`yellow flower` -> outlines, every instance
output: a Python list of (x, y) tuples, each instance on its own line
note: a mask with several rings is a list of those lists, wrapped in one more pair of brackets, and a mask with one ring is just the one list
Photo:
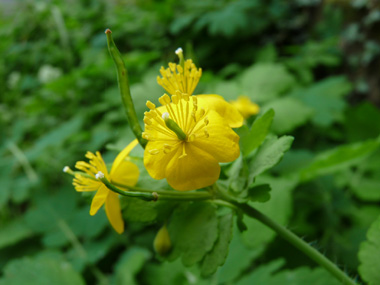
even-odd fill
[(255, 115), (259, 113), (260, 109), (258, 105), (252, 102), (248, 96), (240, 96), (235, 100), (231, 101), (231, 104), (237, 108), (244, 118), (248, 118), (253, 115)]
[(214, 109), (209, 108), (204, 104), (200, 106), (198, 96), (191, 96), (178, 92), (170, 97), (166, 94), (159, 98), (159, 102), (163, 105), (157, 108), (152, 102), (148, 101), (147, 106), (150, 110), (144, 116), (145, 130), (142, 137), (148, 140), (144, 155), (144, 164), (149, 174), (155, 179), (161, 179), (166, 178), (168, 182), (174, 189), (182, 191), (197, 189), (211, 185), (219, 178), (220, 172), (219, 162), (230, 162), (236, 159), (240, 153), (238, 141), (239, 137), (226, 122), (225, 118), (221, 117)]
[(120, 184), (130, 186), (134, 186), (137, 182), (139, 175), (139, 169), (134, 163), (125, 160), (125, 159), (133, 148), (138, 144), (137, 140), (134, 140), (122, 151), (117, 156), (114, 161), (110, 172), (108, 172), (106, 165), (100, 153), (93, 154), (92, 152), (87, 152), (85, 156), (89, 159), (89, 163), (82, 161), (78, 161), (75, 166), (79, 170), (83, 172), (83, 174), (75, 174), (73, 184), (77, 192), (98, 191), (93, 198), (90, 210), (90, 215), (95, 215), (102, 205), (105, 204), (105, 210), (109, 221), (114, 229), (120, 234), (124, 231), (124, 223), (121, 214), (119, 199), (118, 194), (109, 190), (98, 178), (102, 175), (112, 183)]
[[(191, 59), (185, 60), (183, 66), (174, 63), (170, 63), (168, 68), (161, 67), (160, 72), (162, 77), (158, 76), (157, 79), (158, 84), (162, 86), (170, 95), (174, 95), (178, 92), (182, 94), (192, 95), (199, 81), (202, 74), (202, 68), (197, 69), (195, 65)], [(241, 127), (244, 119), (238, 110), (228, 102), (226, 102), (222, 96), (214, 94), (195, 95), (198, 99), (198, 106), (201, 108), (212, 108), (222, 116), (229, 125), (230, 127), (235, 128)], [(179, 56), (183, 58), (181, 48), (176, 51)]]

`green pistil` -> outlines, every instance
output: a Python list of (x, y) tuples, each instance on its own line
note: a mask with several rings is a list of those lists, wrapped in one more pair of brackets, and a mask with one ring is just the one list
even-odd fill
[(167, 127), (175, 133), (180, 140), (186, 140), (186, 135), (183, 131), (175, 121), (169, 118), (164, 118), (165, 123)]

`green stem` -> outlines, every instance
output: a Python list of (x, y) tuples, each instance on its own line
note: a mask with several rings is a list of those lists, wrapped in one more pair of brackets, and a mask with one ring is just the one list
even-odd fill
[[(196, 193), (198, 192), (190, 193), (182, 193), (179, 195), (174, 192), (168, 193), (172, 191), (167, 191), (163, 192), (163, 190), (159, 191), (133, 192), (135, 191), (125, 191), (119, 188), (112, 184), (104, 177), (99, 179), (106, 185), (108, 189), (119, 194), (123, 196), (130, 197), (138, 198), (147, 201), (167, 200), (176, 201), (188, 201), (203, 200), (207, 200), (212, 199), (211, 195), (207, 193)], [(148, 189), (143, 189), (146, 190)]]
[(178, 196), (183, 196), (184, 194), (188, 197), (192, 196), (197, 197), (203, 197), (212, 198), (212, 194), (211, 196), (210, 193), (206, 192), (189, 192), (185, 193), (177, 191), (169, 190), (155, 190), (137, 187), (130, 186), (113, 182), (111, 182), (115, 185), (122, 188), (133, 191), (139, 192), (143, 192), (152, 193), (154, 192), (161, 195)]
[(327, 270), (339, 280), (343, 284), (347, 284), (353, 285), (357, 284), (342, 271), (332, 262), (318, 251), (306, 242), (290, 231), (284, 227), (278, 224), (262, 213), (246, 204), (231, 202), (231, 203), (239, 208), (247, 215), (259, 221), (269, 227), (286, 240), (294, 246), (303, 252), (309, 257)]
[(108, 50), (115, 64), (117, 71), (118, 84), (122, 100), (127, 117), (129, 125), (130, 125), (134, 134), (143, 148), (145, 148), (147, 141), (142, 138), (142, 130), (138, 120), (137, 116), (132, 99), (129, 86), (129, 82), (127, 70), (124, 63), (119, 51), (116, 46), (111, 35), (112, 33), (110, 29), (108, 29), (105, 31), (107, 38)]
[(158, 195), (154, 193), (144, 193), (138, 192), (124, 191), (118, 188), (112, 184), (105, 178), (100, 178), (100, 179), (105, 185), (108, 189), (121, 195), (129, 197), (138, 198), (147, 201), (155, 201), (158, 199)]

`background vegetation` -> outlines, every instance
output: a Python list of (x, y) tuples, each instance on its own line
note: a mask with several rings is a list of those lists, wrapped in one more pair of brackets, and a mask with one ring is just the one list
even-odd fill
[[(106, 47), (105, 28), (112, 28), (114, 38), (126, 61), (138, 114), (142, 120), (146, 99), (154, 101), (164, 92), (156, 83), (159, 67), (175, 59), (174, 50), (181, 45), (187, 58), (192, 58), (205, 71), (195, 94), (210, 93), (221, 94), (229, 101), (244, 93), (261, 106), (261, 114), (272, 107), (276, 111), (271, 131), (277, 135), (289, 134), (295, 137), (292, 148), (274, 169), (257, 178), (272, 186), (270, 202), (252, 204), (314, 245), (359, 281), (380, 284), (378, 272), (369, 270), (365, 263), (371, 261), (371, 252), (380, 251), (378, 227), (366, 232), (380, 215), (380, 123), (379, 36), (380, 10), (375, 1), (366, 0), (346, 1), (281, 0), (123, 1), (0, 1), (0, 39), (0, 130), (0, 284), (254, 284), (312, 284), (335, 284), (328, 274), (296, 249), (253, 220), (244, 220), (249, 229), (241, 234), (236, 228), (226, 263), (211, 277), (203, 278), (198, 267), (185, 268), (180, 261), (162, 263), (152, 250), (152, 241), (161, 224), (155, 222), (160, 218), (155, 208), (134, 209), (133, 203), (125, 203), (124, 216), (127, 222), (126, 232), (119, 236), (111, 228), (103, 211), (92, 217), (88, 214), (91, 196), (84, 197), (73, 190), (70, 178), (62, 174), (62, 167), (83, 159), (86, 151), (100, 150), (109, 163), (132, 137), (119, 98), (114, 67)], [(225, 167), (223, 172), (239, 187), (239, 180), (246, 175), (236, 161), (233, 168)], [(156, 187), (157, 182), (150, 180), (147, 173), (141, 173), (140, 185)], [(242, 142), (249, 137), (249, 129), (241, 129)], [(142, 151), (136, 151), (134, 160), (141, 164)]]

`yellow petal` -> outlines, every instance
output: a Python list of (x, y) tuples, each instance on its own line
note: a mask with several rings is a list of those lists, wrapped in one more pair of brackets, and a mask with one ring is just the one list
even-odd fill
[(258, 114), (260, 110), (260, 108), (257, 104), (252, 102), (248, 96), (240, 96), (235, 100), (231, 101), (230, 103), (237, 108), (244, 118), (249, 118), (250, 116)]
[(211, 185), (219, 178), (220, 172), (220, 167), (216, 159), (206, 152), (196, 147), (191, 143), (185, 143), (185, 150), (187, 154), (186, 156), (179, 158), (183, 153), (182, 148), (178, 148), (175, 155), (166, 167), (166, 174), (167, 181), (175, 190), (184, 191), (198, 189)]
[(124, 222), (122, 218), (119, 199), (118, 194), (114, 193), (115, 192), (110, 192), (106, 199), (105, 206), (106, 214), (110, 223), (117, 233), (118, 232), (119, 234), (123, 233), (124, 229)]
[[(166, 166), (176, 153), (179, 144), (176, 145), (171, 152), (165, 154), (163, 151), (164, 144), (168, 144), (172, 145), (174, 143), (171, 141), (149, 141), (145, 148), (144, 157), (144, 165), (147, 171), (152, 178), (157, 179), (161, 179), (165, 178), (165, 170)], [(156, 153), (157, 150), (160, 152), (156, 154), (150, 154), (152, 153)]]
[[(205, 151), (212, 156), (219, 162), (229, 162), (233, 161), (238, 158), (240, 154), (239, 143), (239, 136), (225, 123), (223, 118), (216, 112), (212, 110), (210, 110), (207, 115), (209, 122), (206, 128), (209, 134), (209, 137), (201, 136), (201, 133), (192, 143), (193, 145)], [(202, 132), (202, 129), (199, 131)]]
[(139, 177), (139, 168), (133, 162), (123, 160), (115, 170), (114, 168), (110, 175), (112, 183), (116, 183), (125, 185), (132, 186), (136, 185), (137, 182)]
[(104, 185), (104, 184), (100, 186), (92, 201), (91, 207), (90, 210), (90, 215), (95, 215), (101, 206), (105, 203), (107, 196), (109, 192), (108, 188)]
[(244, 118), (237, 109), (237, 108), (232, 105), (226, 101), (224, 99), (222, 96), (214, 94), (209, 94), (207, 95), (195, 95), (198, 99), (198, 105), (200, 108), (211, 109), (215, 110), (220, 116), (224, 118), (224, 119), (231, 128), (237, 128), (243, 125)]
[(134, 147), (138, 144), (138, 140), (136, 139), (135, 139), (120, 152), (115, 159), (112, 166), (110, 174), (112, 175), (113, 171), (118, 168), (119, 164), (124, 161)]

